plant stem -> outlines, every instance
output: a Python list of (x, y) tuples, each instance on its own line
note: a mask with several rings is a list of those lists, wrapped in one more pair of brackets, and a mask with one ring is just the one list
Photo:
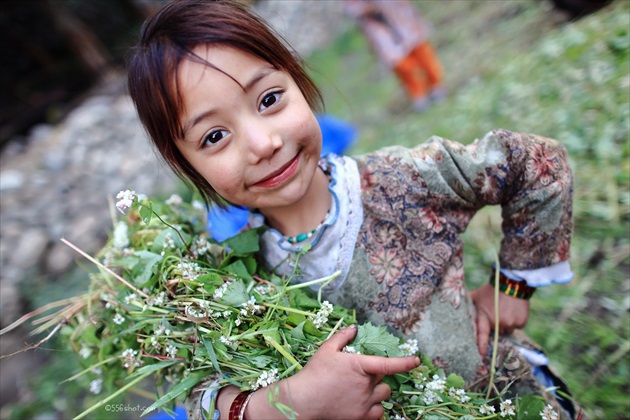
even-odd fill
[(264, 336), (265, 341), (266, 341), (270, 344), (284, 357), (299, 371), (303, 368), (299, 362), (283, 347), (278, 343), (270, 336)]

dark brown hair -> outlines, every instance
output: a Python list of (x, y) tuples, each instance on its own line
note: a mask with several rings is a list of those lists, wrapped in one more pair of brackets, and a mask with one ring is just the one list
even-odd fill
[(187, 183), (191, 182), (198, 190), (206, 203), (214, 202), (220, 205), (223, 201), (209, 184), (185, 159), (176, 146), (176, 141), (183, 138), (184, 134), (180, 121), (180, 115), (183, 110), (183, 101), (177, 85), (177, 74), (180, 63), (187, 58), (217, 68), (215, 64), (208, 63), (191, 51), (199, 45), (210, 44), (224, 45), (239, 49), (263, 60), (292, 77), (304, 96), (311, 109), (318, 110), (323, 103), (320, 91), (304, 70), (298, 56), (286, 46), (286, 42), (260, 18), (242, 4), (228, 0), (175, 0), (166, 5), (144, 24), (139, 44), (131, 53), (128, 62), (128, 88), (140, 119), (160, 154), (177, 175)]

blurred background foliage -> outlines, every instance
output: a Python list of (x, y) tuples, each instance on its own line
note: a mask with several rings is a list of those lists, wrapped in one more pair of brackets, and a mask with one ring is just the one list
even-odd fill
[[(630, 343), (630, 1), (618, 0), (588, 16), (558, 15), (550, 2), (535, 0), (482, 1), (418, 1), (419, 8), (433, 25), (433, 43), (445, 68), (448, 97), (423, 113), (413, 113), (393, 74), (378, 63), (358, 30), (350, 25), (332, 44), (305, 57), (314, 79), (323, 90), (327, 112), (356, 125), (362, 134), (349, 154), (358, 154), (393, 144), (414, 146), (434, 134), (467, 143), (497, 127), (535, 133), (558, 139), (568, 148), (575, 179), (574, 209), (575, 229), (571, 263), (576, 275), (572, 283), (543, 288), (536, 293), (526, 332), (548, 351), (554, 369), (565, 378), (589, 417), (599, 419), (625, 419), (629, 417)], [(57, 120), (101, 74), (70, 48), (71, 42), (51, 30), (50, 3), (62, 6), (97, 35), (95, 42), (104, 45), (105, 68), (118, 68), (131, 39), (135, 36), (141, 20), (160, 2), (125, 0), (29, 0), (29, 2), (0, 2), (0, 26), (6, 35), (0, 38), (5, 45), (20, 39), (26, 52), (20, 57), (14, 48), (3, 49), (3, 107), (14, 94), (18, 106), (2, 109), (1, 134), (21, 132), (31, 119)], [(99, 399), (82, 391), (87, 384), (62, 381), (80, 370), (77, 358), (57, 342), (40, 351), (48, 359), (44, 369), (28, 376), (32, 393), (21, 399), (26, 402), (3, 405), (0, 418), (67, 418), (77, 414)], [(465, 234), (467, 282), (472, 289), (486, 281), (500, 241), (500, 213), (496, 207), (480, 211)], [(55, 284), (54, 288), (35, 294), (23, 291), (31, 309), (80, 290), (85, 272), (74, 272)], [(139, 389), (137, 398), (112, 402), (147, 405), (153, 396)], [(134, 412), (117, 413), (98, 411), (97, 418), (137, 418)], [(26, 3), (39, 4), (21, 13), (22, 23), (10, 17)], [(65, 67), (74, 68), (73, 84), (63, 84)], [(39, 74), (26, 64), (28, 59), (38, 63)], [(6, 121), (24, 118), (23, 123), (10, 125)], [(24, 37), (25, 26), (33, 33)], [(19, 96), (29, 91), (34, 97)]]

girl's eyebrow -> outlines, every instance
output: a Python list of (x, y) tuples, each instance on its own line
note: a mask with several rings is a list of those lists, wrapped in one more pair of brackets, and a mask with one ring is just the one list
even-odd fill
[[(270, 66), (271, 67), (262, 67), (256, 71), (252, 77), (244, 86), (240, 84), (237, 80), (228, 75), (236, 83), (246, 92), (253, 88), (255, 85), (269, 75), (277, 71), (276, 69)], [(184, 135), (194, 127), (198, 123), (216, 112), (216, 109), (211, 109), (204, 112), (189, 120), (183, 127)]]

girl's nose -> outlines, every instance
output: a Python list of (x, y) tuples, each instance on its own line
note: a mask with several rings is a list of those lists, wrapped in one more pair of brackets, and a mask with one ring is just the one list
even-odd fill
[(252, 124), (245, 131), (246, 142), (251, 163), (255, 164), (262, 160), (270, 159), (275, 153), (278, 150), (282, 147), (283, 143), (281, 136), (277, 131), (265, 124)]

